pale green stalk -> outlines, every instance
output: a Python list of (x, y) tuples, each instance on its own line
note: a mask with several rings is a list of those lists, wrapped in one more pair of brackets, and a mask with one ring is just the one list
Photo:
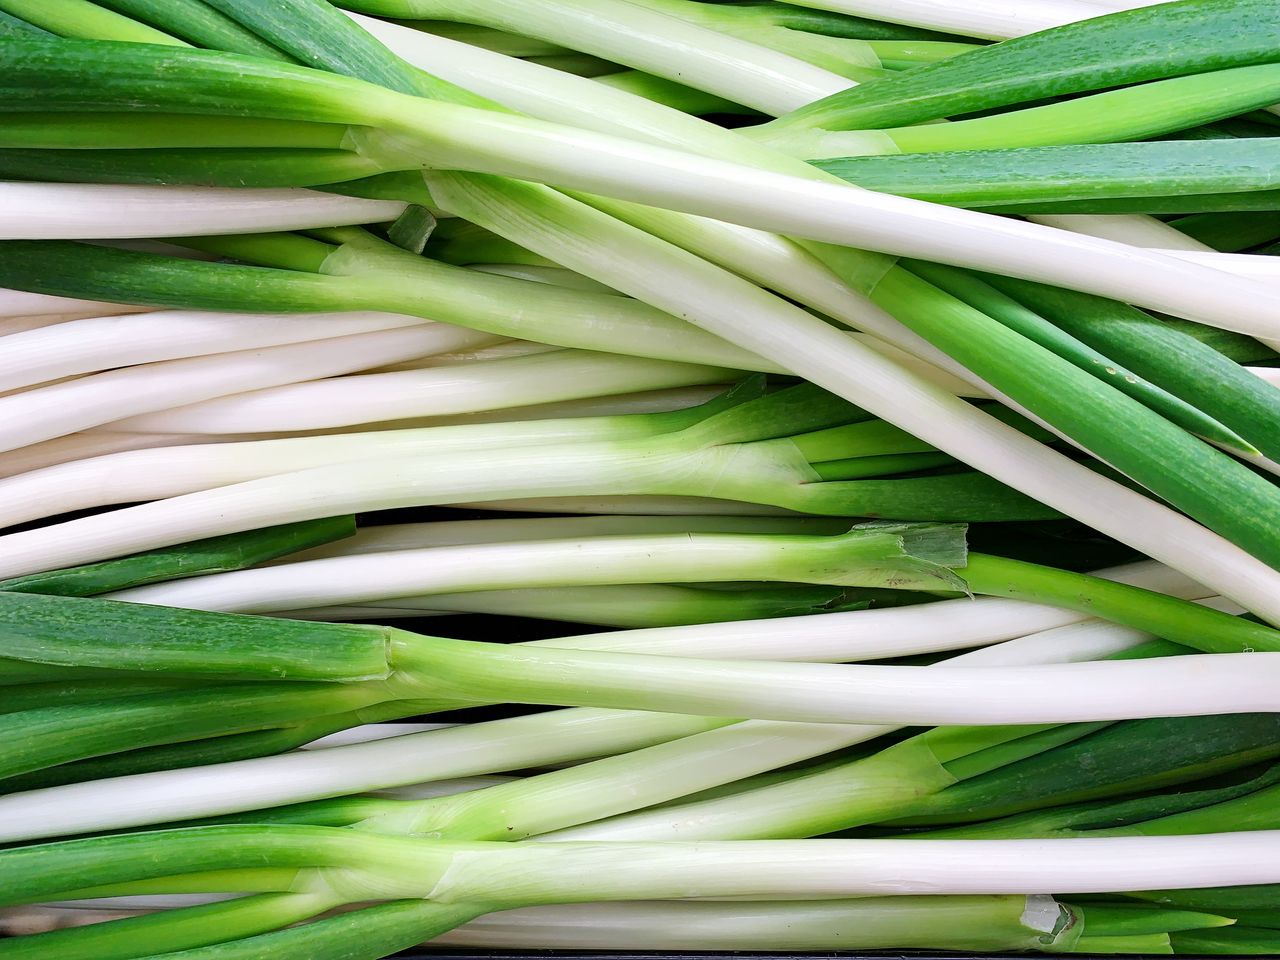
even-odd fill
[(702, 902), (599, 904), (527, 908), (490, 914), (434, 939), (433, 944), (504, 949), (614, 950), (620, 943), (637, 950), (786, 951), (903, 948), (1035, 951), (1063, 947), (1079, 932), (1060, 925), (1061, 908), (1045, 897), (973, 898), (917, 898), (897, 897), (852, 900), (729, 904)]
[[(1001, 0), (787, 0), (798, 6), (854, 15), (979, 38), (998, 40), (1025, 35), (1068, 23), (1100, 16), (1115, 8), (1109, 7), (1101, 9), (1091, 0), (1018, 0), (1016, 8)], [(1146, 5), (1140, 0), (1135, 0), (1124, 7)]]
[[(496, 448), (513, 449), (531, 446), (638, 439), (656, 436), (698, 420), (697, 413), (676, 412), (651, 416), (605, 416), (454, 425), (237, 442), (161, 444), (150, 449), (129, 449), (90, 457), (91, 450), (76, 449), (62, 455), (67, 461), (0, 479), (0, 492), (7, 509), (0, 509), (0, 525), (6, 526), (94, 506), (155, 500), (318, 466), (420, 456), (432, 459)], [(133, 446), (133, 437), (118, 442)]]
[(123, 316), (91, 316), (63, 321), (55, 317), (18, 333), (13, 324), (0, 324), (6, 356), (6, 369), (0, 375), (0, 390), (6, 391), (58, 379), (144, 363), (334, 337), (421, 324), (420, 318), (378, 313), (344, 313), (309, 315), (218, 313), (194, 311), (155, 311)]
[(188, 233), (234, 234), (266, 230), (316, 229), (337, 224), (357, 224), (395, 219), (405, 210), (404, 202), (366, 199), (303, 189), (242, 189), (173, 185), (141, 185), (110, 183), (47, 183), (0, 181), (0, 239), (122, 239), (184, 236)]
[(492, 0), (482, 6), (453, 0), (358, 0), (342, 5), (352, 10), (401, 18), (460, 20), (542, 39), (720, 95), (776, 116), (852, 85), (847, 79), (766, 47), (634, 4), (611, 0)]
[(394, 328), (205, 356), (188, 357), (101, 372), (0, 397), (0, 450), (6, 451), (142, 414), (314, 378), (338, 377), (387, 364), (493, 340), (490, 336), (441, 324), (423, 323)]
[(769, 581), (926, 590), (963, 590), (963, 583), (948, 567), (964, 564), (964, 548), (943, 528), (866, 524), (834, 537), (702, 533), (658, 534), (541, 541), (515, 545), (502, 543), (443, 546), (308, 561), (145, 586), (110, 594), (110, 600), (245, 613), (266, 613), (331, 603), (359, 603), (424, 594), (581, 585)]

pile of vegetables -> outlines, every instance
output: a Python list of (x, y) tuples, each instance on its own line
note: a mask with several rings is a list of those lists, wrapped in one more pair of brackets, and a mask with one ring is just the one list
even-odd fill
[(412, 949), (715, 951), (919, 950), (1115, 954), (1280, 955), (1280, 6), (1267, 0), (0, 0), (0, 960), (374, 960)]

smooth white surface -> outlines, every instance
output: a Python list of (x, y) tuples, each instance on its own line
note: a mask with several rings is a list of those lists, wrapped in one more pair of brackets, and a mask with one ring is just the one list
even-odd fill
[(852, 85), (849, 80), (780, 52), (622, 0), (487, 0), (482, 4), (444, 0), (427, 0), (414, 6), (415, 18), (462, 20), (544, 40), (710, 92), (776, 116)]
[(399, 327), (423, 325), (422, 318), (380, 313), (265, 314), (167, 310), (125, 315), (88, 317), (5, 336), (0, 340), (0, 351), (6, 360), (0, 368), (0, 390), (8, 390), (65, 377), (144, 363), (330, 338)]
[(117, 422), (115, 427), (124, 430), (218, 434), (292, 433), (421, 417), (447, 416), (610, 395), (732, 381), (740, 374), (715, 367), (567, 349), (541, 352), (533, 355), (450, 363), (424, 369), (365, 374), (337, 379), (275, 386), (171, 408)]
[(1023, 35), (1129, 8), (1152, 5), (1166, 0), (787, 0), (794, 5), (855, 15), (986, 39), (1005, 39)]
[(43, 183), (0, 181), (0, 239), (79, 240), (106, 238), (151, 238), (293, 230), (394, 220), (406, 208), (403, 202), (368, 200), (303, 189), (260, 189), (104, 184)]
[(215, 397), (300, 380), (335, 376), (488, 339), (489, 335), (446, 325), (423, 322), (410, 326), (319, 340), (157, 362), (100, 373), (0, 398), (0, 449), (9, 450), (148, 412)]

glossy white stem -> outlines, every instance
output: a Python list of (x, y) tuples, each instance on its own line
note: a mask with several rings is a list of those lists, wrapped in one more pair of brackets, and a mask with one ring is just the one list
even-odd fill
[(369, 200), (303, 189), (249, 189), (177, 186), (11, 182), (0, 182), (0, 239), (71, 240), (192, 236), (306, 229), (393, 220), (404, 210), (404, 202)]

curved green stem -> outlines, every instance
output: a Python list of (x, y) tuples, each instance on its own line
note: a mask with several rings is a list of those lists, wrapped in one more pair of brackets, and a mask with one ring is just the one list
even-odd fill
[(1190, 647), (1212, 653), (1280, 650), (1280, 630), (1189, 602), (1128, 585), (1045, 566), (981, 554), (970, 553), (967, 566), (958, 571), (975, 593), (1050, 604), (1084, 612), (1143, 630)]

